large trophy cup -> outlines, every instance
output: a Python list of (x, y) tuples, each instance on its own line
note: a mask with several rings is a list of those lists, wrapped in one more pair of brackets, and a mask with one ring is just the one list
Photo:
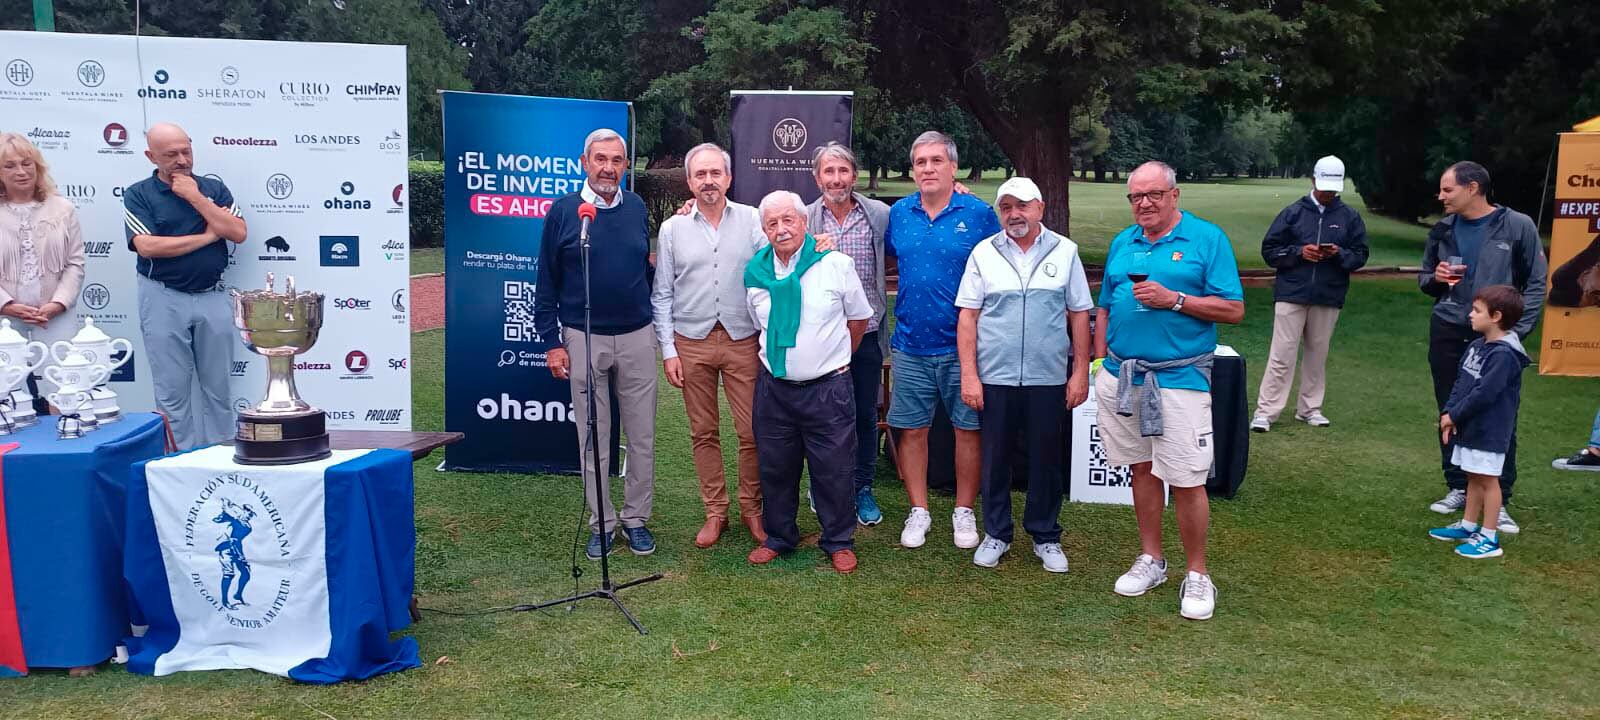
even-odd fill
[(248, 349), (267, 358), (268, 380), (266, 399), (238, 413), (238, 429), (235, 444), (235, 461), (242, 464), (271, 465), (293, 464), (326, 458), (331, 455), (325, 413), (302, 400), (298, 395), (293, 378), (293, 358), (308, 351), (315, 343), (322, 325), (324, 296), (315, 292), (296, 292), (292, 275), (288, 278), (284, 294), (275, 292), (273, 275), (268, 272), (266, 289), (232, 292), (235, 325)]

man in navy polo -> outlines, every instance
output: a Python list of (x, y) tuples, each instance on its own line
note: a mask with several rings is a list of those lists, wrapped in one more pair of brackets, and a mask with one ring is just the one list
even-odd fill
[[(231, 302), (219, 285), (231, 253), (225, 241), (243, 243), (248, 231), (228, 187), (218, 178), (193, 175), (193, 146), (184, 129), (171, 123), (159, 123), (146, 130), (146, 156), (157, 168), (150, 176), (127, 187), (123, 196), (128, 247), (137, 254), (140, 319), (158, 408), (170, 421), (178, 449), (189, 449), (230, 439), (235, 433), (235, 417), (229, 401), (228, 381), (236, 339)], [(197, 399), (192, 390), (197, 378), (200, 392)]]
[(1169, 487), (1189, 570), (1180, 591), (1180, 615), (1200, 621), (1211, 618), (1217, 593), (1205, 566), (1209, 508), (1205, 485), (1215, 456), (1211, 417), (1210, 369), (1217, 342), (1216, 322), (1239, 323), (1244, 316), (1242, 289), (1231, 244), (1221, 228), (1179, 209), (1179, 190), (1172, 167), (1152, 160), (1130, 173), (1128, 198), (1136, 222), (1112, 240), (1098, 304), (1096, 352), (1106, 360), (1094, 386), (1098, 404), (1098, 424), (1108, 464), (1131, 466), (1135, 510), (1142, 550), (1131, 569), (1116, 581), (1115, 591), (1125, 596), (1140, 596), (1167, 580), (1162, 541), (1163, 482)]
[(936, 403), (942, 402), (955, 429), (957, 498), (952, 518), (954, 544), (968, 550), (979, 545), (976, 516), (972, 509), (978, 494), (981, 463), (981, 446), (978, 413), (960, 399), (960, 366), (957, 350), (957, 290), (973, 247), (1002, 230), (995, 214), (989, 206), (972, 195), (954, 192), (958, 158), (956, 143), (943, 133), (929, 130), (918, 137), (911, 146), (911, 163), (919, 191), (897, 202), (891, 209), (885, 240), (885, 255), (897, 259), (899, 282), (895, 311), (896, 325), (892, 340), (893, 393), (887, 424), (901, 431), (897, 456), (900, 473), (912, 506), (901, 536), (901, 545), (912, 548), (923, 546), (931, 522), (927, 494), (928, 438)]

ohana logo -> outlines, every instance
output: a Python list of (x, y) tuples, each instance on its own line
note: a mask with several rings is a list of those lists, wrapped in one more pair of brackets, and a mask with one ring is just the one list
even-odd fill
[(166, 87), (171, 79), (169, 73), (164, 69), (157, 69), (152, 76), (154, 83), (138, 90), (137, 95), (145, 99), (172, 100), (186, 100), (188, 96), (186, 88)]
[(798, 152), (806, 146), (808, 134), (805, 125), (797, 119), (792, 117), (780, 120), (774, 127), (772, 133), (773, 143), (778, 150), (786, 154), (793, 154)]
[(570, 404), (557, 401), (542, 402), (537, 400), (520, 401), (502, 392), (498, 401), (492, 398), (481, 398), (476, 405), (476, 412), (482, 420), (505, 420), (531, 422), (576, 422)]
[[(230, 627), (246, 630), (263, 630), (276, 620), (294, 596), (295, 549), (291, 529), (293, 520), (282, 512), (265, 486), (244, 473), (235, 472), (210, 478), (199, 490), (184, 516), (183, 537), (187, 560), (184, 567), (192, 589), (213, 611), (224, 615)], [(255, 572), (251, 558), (257, 558), (269, 576), (266, 590), (250, 588)]]
[(339, 190), (340, 196), (332, 197), (324, 202), (325, 209), (332, 210), (371, 210), (372, 206), (370, 200), (354, 198), (355, 188), (354, 184), (347, 180), (342, 183)]

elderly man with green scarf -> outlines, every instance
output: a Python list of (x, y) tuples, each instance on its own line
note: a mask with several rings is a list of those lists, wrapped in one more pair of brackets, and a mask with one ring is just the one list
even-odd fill
[(749, 306), (757, 327), (763, 369), (757, 380), (753, 414), (767, 540), (748, 555), (752, 564), (766, 564), (795, 550), (800, 542), (797, 518), (802, 460), (810, 470), (812, 492), (821, 529), (819, 545), (839, 573), (852, 572), (858, 564), (851, 545), (855, 526), (854, 473), (856, 449), (854, 393), (850, 373), (851, 358), (874, 314), (851, 260), (841, 253), (817, 249), (815, 239), (807, 233), (807, 209), (798, 194), (778, 190), (766, 196), (759, 205), (762, 229), (770, 244), (756, 253), (747, 266), (744, 279)]

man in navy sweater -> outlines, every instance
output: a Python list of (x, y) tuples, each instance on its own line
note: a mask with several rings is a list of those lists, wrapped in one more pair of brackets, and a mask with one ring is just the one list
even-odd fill
[[(629, 163), (625, 141), (613, 130), (601, 128), (586, 137), (581, 161), (588, 178), (581, 190), (554, 201), (547, 212), (540, 247), (535, 304), (536, 333), (551, 338), (559, 330), (563, 346), (549, 349), (546, 362), (554, 377), (570, 381), (591, 531), (586, 554), (592, 561), (612, 552), (615, 527), (619, 521), (631, 552), (646, 556), (655, 550), (655, 541), (647, 526), (653, 503), (655, 411), (657, 399), (656, 342), (652, 321), (647, 209), (640, 196), (619, 188)], [(621, 513), (615, 511), (606, 482), (605, 513), (601, 513), (593, 482), (594, 458), (588, 446), (585, 347), (592, 342), (601, 469), (609, 467), (610, 395), (615, 388), (629, 459)], [(590, 227), (591, 326), (585, 326), (585, 288), (578, 207), (585, 202), (594, 204), (599, 212)]]

